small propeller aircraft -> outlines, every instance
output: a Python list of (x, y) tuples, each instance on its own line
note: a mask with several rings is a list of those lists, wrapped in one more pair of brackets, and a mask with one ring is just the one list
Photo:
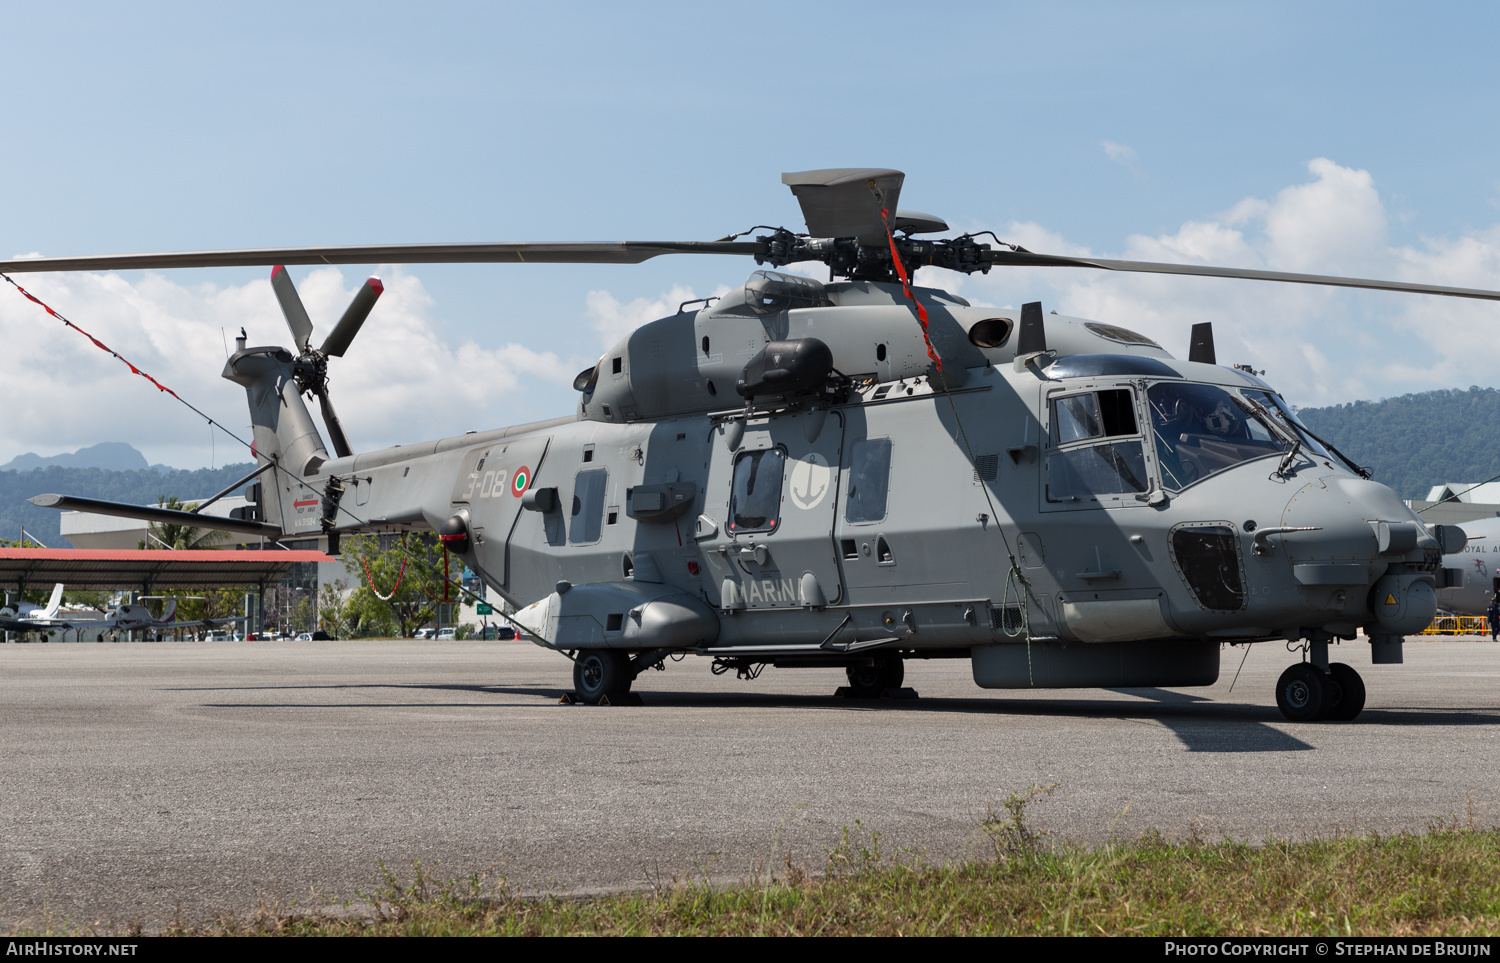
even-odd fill
[(58, 621), (56, 617), (61, 607), (64, 588), (64, 583), (56, 583), (48, 602), (44, 605), (38, 605), (21, 601), (13, 608), (8, 605), (0, 608), (0, 631), (23, 632), (33, 632), (66, 626), (65, 622)]
[[(69, 630), (94, 634), (115, 631), (165, 631), (227, 625), (246, 621), (246, 616), (240, 615), (201, 620), (179, 621), (175, 615), (180, 596), (142, 596), (135, 602), (120, 604), (100, 617), (90, 616), (59, 619), (64, 585), (58, 582), (46, 607), (23, 603), (18, 614), (7, 608), (0, 609), (0, 631), (49, 634), (56, 632), (65, 637)], [(159, 617), (152, 613), (144, 600), (164, 600), (165, 604)]]
[[(296, 350), (238, 341), (222, 375), (247, 391), (257, 460), (250, 507), (214, 527), (277, 538), (350, 532), (432, 532), (509, 603), (531, 639), (572, 659), (578, 696), (593, 704), (624, 698), (638, 674), (687, 653), (751, 679), (764, 667), (844, 667), (852, 696), (873, 697), (901, 687), (905, 659), (969, 658), (977, 685), (993, 688), (1204, 686), (1217, 680), (1223, 644), (1301, 643), (1303, 658), (1279, 678), (1275, 700), (1289, 720), (1354, 719), (1366, 701), (1360, 675), (1329, 652), (1365, 632), (1375, 664), (1401, 663), (1403, 639), (1432, 620), (1447, 555), (1465, 548), (1461, 529), (1427, 525), (1390, 490), (1301, 423), (1276, 390), (1252, 372), (1218, 365), (1210, 323), (1195, 324), (1185, 360), (1118, 322), (1046, 314), (1040, 303), (988, 309), (910, 279), (921, 268), (976, 273), (1020, 265), (1249, 279), (1500, 300), (1497, 291), (1234, 268), (1052, 256), (972, 233), (949, 238), (943, 219), (897, 208), (905, 175), (886, 169), (832, 169), (783, 175), (801, 206), (808, 232), (764, 228), (706, 242), (396, 245), (29, 259), (0, 266), (11, 272), (268, 265)], [(467, 262), (633, 263), (681, 252), (752, 257), (759, 268), (725, 297), (692, 303), (631, 333), (576, 379), (577, 409), (556, 419), (356, 454), (327, 397), (327, 362), (347, 350), (382, 289), (372, 278), (320, 346), (284, 265)], [(199, 515), (45, 494), (35, 504), (191, 524)], [(774, 269), (808, 261), (828, 266), (828, 283)], [(302, 398), (316, 396), (333, 446), (330, 454)]]

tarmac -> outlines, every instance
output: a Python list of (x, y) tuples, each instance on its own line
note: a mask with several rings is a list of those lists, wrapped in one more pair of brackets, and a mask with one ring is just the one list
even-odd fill
[(1273, 682), (1299, 656), (1278, 643), (1224, 649), (1220, 682), (1204, 689), (1001, 691), (974, 687), (967, 660), (907, 662), (907, 683), (921, 698), (862, 702), (832, 697), (844, 680), (841, 670), (768, 670), (754, 682), (709, 673), (709, 660), (693, 657), (638, 679), (641, 706), (563, 705), (572, 665), (563, 657), (521, 642), (409, 641), (0, 645), (0, 928), (145, 925), (249, 913), (262, 906), (333, 907), (376, 891), (383, 864), (409, 878), (413, 859), (444, 877), (504, 878), (511, 893), (586, 893), (670, 885), (674, 879), (742, 880), (792, 862), (817, 872), (846, 827), (889, 852), (938, 862), (985, 854), (981, 820), (1017, 792), (1052, 786), (1029, 805), (1028, 818), (1055, 836), (1090, 843), (1157, 830), (1170, 837), (1260, 839), (1419, 830), (1438, 824), (1500, 826), (1500, 646), (1485, 640), (1407, 641), (1405, 665), (1372, 666), (1364, 642), (1344, 643), (1333, 656), (1358, 668), (1368, 687), (1367, 709), (1355, 723), (1288, 723), (1274, 706)]

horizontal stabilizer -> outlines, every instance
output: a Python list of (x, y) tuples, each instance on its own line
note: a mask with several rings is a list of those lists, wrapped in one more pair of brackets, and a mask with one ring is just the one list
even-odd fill
[(268, 523), (211, 516), (155, 507), (134, 505), (81, 497), (48, 493), (29, 498), (32, 504), (42, 507), (138, 519), (150, 522), (185, 525), (198, 528), (278, 538), (282, 535), (280, 529)]

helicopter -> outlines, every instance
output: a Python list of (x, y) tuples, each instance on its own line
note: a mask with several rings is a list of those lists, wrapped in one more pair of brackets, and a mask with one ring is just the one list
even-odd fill
[[(980, 688), (1197, 687), (1218, 680), (1222, 646), (1277, 642), (1302, 651), (1276, 682), (1276, 704), (1289, 721), (1354, 720), (1366, 702), (1360, 674), (1329, 654), (1364, 631), (1374, 664), (1401, 663), (1404, 637), (1428, 625), (1449, 575), (1442, 560), (1466, 547), (1461, 528), (1426, 524), (1390, 489), (1303, 424), (1280, 394), (1254, 371), (1217, 364), (1211, 322), (1195, 324), (1185, 360), (1126, 326), (1044, 312), (1040, 301), (998, 310), (912, 281), (919, 268), (975, 273), (1019, 265), (1252, 279), (1500, 300), (1500, 292), (1355, 278), (1037, 254), (985, 232), (951, 237), (942, 218), (897, 207), (905, 174), (891, 169), (847, 168), (783, 174), (802, 210), (807, 232), (761, 226), (713, 241), (392, 245), (29, 259), (4, 263), (3, 272), (273, 265), (272, 283), (296, 347), (252, 346), (242, 330), (222, 375), (247, 391), (258, 467), (243, 480), (251, 504), (215, 527), (276, 538), (340, 534), (430, 532), (513, 607), (525, 637), (572, 660), (577, 699), (594, 705), (623, 702), (640, 673), (692, 654), (748, 680), (765, 668), (843, 667), (852, 698), (901, 695), (907, 659), (968, 659)], [(327, 364), (347, 350), (383, 289), (372, 277), (321, 345), (284, 265), (461, 262), (637, 263), (674, 252), (742, 256), (757, 264), (743, 285), (637, 328), (576, 378), (576, 410), (554, 419), (356, 454), (327, 393)], [(200, 521), (190, 514), (49, 493), (34, 504), (182, 523)], [(778, 269), (811, 261), (827, 266), (828, 282)], [(318, 398), (332, 451), (315, 425), (303, 396)]]

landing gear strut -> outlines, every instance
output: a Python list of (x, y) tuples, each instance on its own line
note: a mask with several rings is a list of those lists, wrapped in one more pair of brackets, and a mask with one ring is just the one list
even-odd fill
[(1292, 665), (1281, 675), (1276, 688), (1277, 703), (1285, 718), (1295, 722), (1308, 722), (1320, 720), (1351, 721), (1359, 715), (1364, 706), (1366, 694), (1364, 683), (1358, 673), (1348, 664), (1328, 662), (1328, 639), (1313, 638), (1309, 646), (1310, 662)]

